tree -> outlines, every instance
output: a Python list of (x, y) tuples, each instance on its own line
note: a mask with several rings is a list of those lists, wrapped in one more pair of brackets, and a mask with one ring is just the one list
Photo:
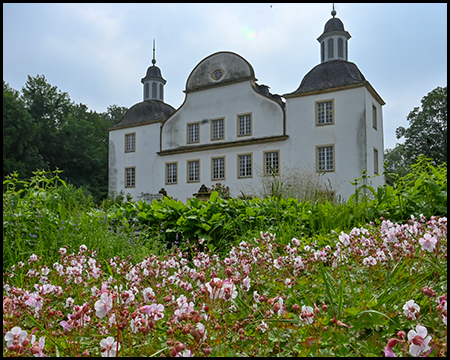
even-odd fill
[(42, 169), (47, 167), (48, 165), (39, 152), (39, 148), (36, 140), (38, 133), (37, 125), (32, 117), (26, 109), (24, 101), (20, 97), (19, 92), (13, 89), (3, 80), (3, 177), (17, 170), (22, 180), (23, 179), (30, 177), (35, 170), (39, 168)]
[(439, 165), (447, 161), (447, 86), (436, 88), (423, 97), (421, 101), (421, 108), (415, 107), (409, 114), (407, 118), (409, 124), (409, 128), (399, 127), (396, 130), (397, 139), (405, 138), (404, 144), (397, 144), (395, 148), (386, 150), (385, 157), (387, 164), (386, 170), (400, 175), (414, 163), (421, 154), (431, 159), (434, 166)]
[(23, 97), (26, 108), (36, 124), (38, 128), (38, 135), (36, 139), (39, 151), (51, 169), (59, 166), (59, 162), (61, 155), (61, 145), (60, 138), (58, 138), (59, 130), (63, 127), (71, 108), (73, 104), (68, 94), (57, 89), (57, 87), (49, 84), (44, 75), (39, 75), (32, 77), (28, 75), (28, 79), (22, 90)]

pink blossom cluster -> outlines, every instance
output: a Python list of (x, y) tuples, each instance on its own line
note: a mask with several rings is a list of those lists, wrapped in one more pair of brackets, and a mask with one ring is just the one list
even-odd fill
[[(217, 255), (207, 251), (184, 255), (179, 248), (162, 258), (152, 254), (136, 264), (117, 257), (107, 260), (107, 265), (97, 260), (95, 253), (82, 245), (77, 254), (68, 254), (65, 247), (60, 249), (60, 260), (51, 267), (40, 265), (34, 268), (38, 258), (30, 257), (27, 272), (23, 263), (13, 268), (9, 274), (14, 276), (23, 266), (25, 282), (32, 286), (24, 289), (13, 286), (6, 276), (3, 285), (3, 309), (4, 329), (11, 329), (4, 335), (8, 348), (14, 345), (14, 351), (25, 342), (23, 328), (18, 328), (17, 319), (25, 313), (32, 314), (37, 321), (45, 317), (47, 326), (53, 329), (55, 336), (69, 335), (76, 331), (81, 332), (94, 328), (103, 339), (99, 342), (98, 355), (115, 356), (123, 352), (126, 345), (118, 334), (128, 333), (145, 338), (162, 326), (168, 337), (167, 344), (173, 356), (191, 355), (199, 349), (205, 354), (211, 351), (209, 341), (212, 331), (224, 332), (224, 323), (218, 320), (230, 314), (240, 315), (243, 305), (249, 314), (246, 318), (229, 325), (229, 329), (241, 342), (252, 337), (252, 332), (245, 331), (245, 326), (254, 326), (258, 333), (268, 332), (275, 322), (296, 314), (299, 326), (315, 326), (318, 317), (330, 311), (324, 303), (320, 308), (310, 299), (298, 305), (294, 292), (301, 277), (318, 269), (319, 265), (332, 270), (343, 264), (357, 263), (362, 265), (363, 271), (383, 270), (389, 262), (412, 257), (418, 252), (428, 255), (446, 254), (447, 218), (433, 217), (429, 220), (412, 218), (407, 224), (396, 224), (384, 219), (379, 227), (373, 225), (367, 228), (354, 228), (348, 233), (332, 234), (329, 244), (319, 246), (316, 239), (308, 244), (295, 238), (288, 244), (280, 245), (275, 235), (264, 231), (252, 241), (242, 241), (222, 259)], [(428, 350), (429, 337), (418, 324), (409, 337), (413, 354), (422, 354)], [(410, 321), (418, 320), (421, 307), (412, 299), (404, 304), (402, 313)], [(446, 297), (439, 302), (442, 319), (446, 326)], [(188, 346), (175, 335), (190, 337), (195, 345)], [(335, 325), (351, 328), (334, 316)], [(34, 349), (43, 350), (44, 344), (39, 342)], [(428, 289), (422, 293), (433, 295)]]

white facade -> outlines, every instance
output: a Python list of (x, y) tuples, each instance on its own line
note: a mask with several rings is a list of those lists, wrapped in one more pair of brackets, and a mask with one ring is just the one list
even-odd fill
[[(187, 80), (184, 103), (176, 110), (159, 100), (146, 98), (144, 88), (144, 101), (131, 108), (120, 123), (110, 129), (109, 190), (111, 194), (128, 193), (135, 199), (140, 199), (145, 194), (157, 194), (163, 187), (169, 196), (185, 202), (204, 184), (209, 188), (218, 182), (229, 187), (231, 196), (252, 195), (248, 190), (257, 187), (261, 176), (272, 176), (265, 173), (269, 164), (277, 166), (280, 173), (293, 168), (308, 168), (328, 179), (334, 193), (346, 200), (355, 191), (350, 182), (359, 177), (365, 169), (370, 176), (383, 172), (383, 130), (382, 107), (385, 103), (360, 72), (356, 65), (347, 61), (347, 40), (351, 37), (343, 28), (342, 22), (334, 17), (327, 22), (324, 33), (318, 39), (321, 44), (331, 39), (336, 42), (341, 37), (344, 43), (344, 59), (323, 58), (321, 63), (308, 73), (297, 90), (282, 96), (270, 94), (265, 86), (257, 84), (252, 66), (240, 56), (231, 52), (218, 52), (202, 60), (193, 70)], [(158, 81), (158, 91), (162, 91), (165, 83), (154, 61), (147, 74), (152, 73), (152, 81)], [(384, 183), (383, 175), (371, 179), (370, 185), (376, 187)]]

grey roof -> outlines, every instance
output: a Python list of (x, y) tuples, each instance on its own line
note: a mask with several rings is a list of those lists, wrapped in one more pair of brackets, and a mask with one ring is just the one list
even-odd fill
[(291, 93), (285, 94), (285, 95), (305, 93), (315, 91), (319, 91), (350, 85), (362, 83), (366, 82), (366, 79), (355, 64), (351, 62), (340, 60), (335, 60), (322, 63), (316, 66), (304, 76), (298, 89)]
[(341, 20), (338, 18), (336, 18), (334, 17), (327, 21), (324, 28), (324, 33), (334, 31), (345, 31), (344, 26)]
[[(256, 80), (253, 68), (248, 61), (241, 56), (235, 53), (227, 51), (223, 51), (212, 54), (201, 61), (196, 66), (189, 76), (186, 85), (186, 92), (198, 90), (219, 84), (221, 84), (243, 80), (250, 79)], [(223, 70), (223, 75), (220, 79), (216, 80), (212, 77), (213, 72), (218, 69)]]
[(147, 100), (142, 102), (141, 102), (134, 105), (126, 112), (124, 118), (118, 123), (114, 127), (128, 126), (133, 125), (137, 125), (139, 124), (157, 120), (165, 120), (173, 114), (177, 110), (170, 105), (158, 100)]
[(167, 80), (163, 79), (160, 68), (155, 65), (151, 65), (147, 70), (146, 76), (140, 80), (143, 84), (145, 80), (150, 79), (158, 79), (163, 81), (165, 85), (166, 81)]

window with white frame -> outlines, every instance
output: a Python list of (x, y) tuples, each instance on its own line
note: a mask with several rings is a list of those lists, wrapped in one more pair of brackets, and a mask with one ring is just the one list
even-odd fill
[(252, 134), (252, 119), (251, 114), (244, 114), (238, 116), (238, 136), (247, 136)]
[(129, 134), (125, 134), (125, 152), (134, 152), (135, 150), (135, 133), (131, 133)]
[(338, 58), (344, 58), (344, 40), (342, 38), (338, 38), (337, 42), (338, 46)]
[(188, 143), (198, 143), (199, 141), (199, 122), (195, 123), (188, 124)]
[(333, 145), (330, 145), (326, 146), (318, 146), (317, 149), (317, 171), (320, 172), (334, 171), (334, 147)]
[(174, 163), (166, 163), (166, 184), (176, 184), (177, 182), (177, 164), (176, 162)]
[(135, 167), (127, 167), (129, 168), (125, 168), (125, 188), (134, 188), (135, 186), (135, 179), (136, 171)]
[(316, 102), (316, 124), (319, 125), (333, 124), (334, 122), (333, 100), (326, 100), (328, 101)]
[(187, 162), (188, 166), (188, 182), (198, 182), (200, 181), (199, 176), (199, 160), (193, 160)]
[(279, 174), (279, 151), (266, 151), (268, 152), (264, 152), (264, 171), (265, 171), (264, 175), (270, 175)]
[(379, 161), (378, 151), (375, 147), (374, 150), (374, 174), (378, 174), (379, 172), (379, 165), (378, 167), (379, 162), (378, 159)]
[(252, 155), (250, 154), (246, 154), (242, 155), (238, 155), (239, 173), (239, 178), (247, 178), (252, 177)]
[(330, 38), (329, 40), (328, 38), (328, 59), (330, 59), (334, 58), (334, 39)]
[(211, 120), (211, 139), (214, 140), (223, 139), (224, 137), (224, 120), (223, 118), (221, 119), (215, 119)]
[(224, 156), (219, 158), (212, 158), (212, 180), (223, 180), (225, 177), (225, 160)]

